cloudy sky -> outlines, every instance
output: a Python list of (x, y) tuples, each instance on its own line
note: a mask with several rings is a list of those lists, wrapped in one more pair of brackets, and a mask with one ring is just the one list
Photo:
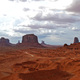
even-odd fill
[(13, 43), (17, 43), (19, 39), (21, 42), (21, 37), (26, 34), (34, 34), (38, 36), (40, 43), (43, 39), (47, 44), (51, 44), (55, 45), (55, 44), (59, 45), (63, 45), (65, 43), (69, 44), (73, 42), (74, 37), (78, 37), (80, 39), (80, 8), (80, 0), (0, 0), (0, 37), (4, 37), (10, 39), (10, 42)]

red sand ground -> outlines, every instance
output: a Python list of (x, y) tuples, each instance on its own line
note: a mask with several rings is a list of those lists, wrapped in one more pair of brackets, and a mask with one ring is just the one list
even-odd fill
[(45, 48), (32, 48), (22, 49), (8, 48), (4, 47), (6, 48), (0, 48), (0, 80), (80, 80), (80, 44), (74, 44), (69, 46), (58, 48), (59, 49)]

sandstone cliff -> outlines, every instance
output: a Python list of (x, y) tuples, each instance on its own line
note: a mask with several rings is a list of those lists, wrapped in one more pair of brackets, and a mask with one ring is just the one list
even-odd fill
[(8, 41), (10, 40), (3, 37), (1, 38), (0, 39), (0, 46), (10, 46), (12, 44)]
[(18, 44), (18, 46), (23, 47), (43, 47), (40, 43), (39, 45), (38, 38), (36, 35), (32, 34), (27, 34), (23, 36), (22, 39), (22, 43)]

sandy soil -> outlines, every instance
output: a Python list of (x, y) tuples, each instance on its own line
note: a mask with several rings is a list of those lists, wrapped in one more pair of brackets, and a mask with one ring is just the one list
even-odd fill
[(55, 49), (49, 48), (30, 48), (22, 49), (4, 48), (0, 48), (0, 80), (80, 80), (80, 44), (76, 44), (68, 46)]

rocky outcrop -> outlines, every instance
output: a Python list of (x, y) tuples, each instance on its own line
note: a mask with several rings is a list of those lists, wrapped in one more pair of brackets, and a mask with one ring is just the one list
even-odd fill
[(21, 43), (16, 46), (21, 47), (43, 47), (40, 43), (39, 45), (38, 38), (36, 35), (32, 34), (27, 34), (23, 36), (22, 39), (22, 43)]
[(28, 35), (24, 35), (22, 38), (22, 43), (33, 44), (31, 43), (35, 44), (33, 43), (38, 43), (38, 39), (36, 35), (32, 34), (26, 34)]
[(75, 37), (74, 39), (74, 43), (79, 43), (79, 41), (78, 37)]
[(45, 45), (45, 42), (43, 41), (42, 40), (41, 45)]
[(65, 47), (69, 46), (65, 43), (64, 46)]
[(9, 39), (7, 39), (3, 37), (1, 38), (0, 39), (0, 46), (10, 46), (10, 44)]

